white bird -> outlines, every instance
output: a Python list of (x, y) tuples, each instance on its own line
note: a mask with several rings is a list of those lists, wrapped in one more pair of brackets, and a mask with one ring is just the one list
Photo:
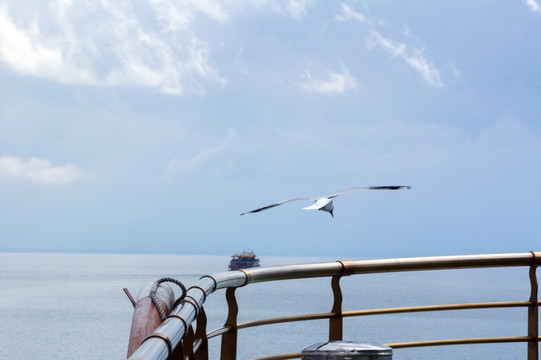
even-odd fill
[(308, 210), (319, 210), (329, 212), (333, 218), (334, 217), (333, 213), (334, 205), (332, 199), (342, 194), (355, 190), (390, 190), (407, 189), (411, 189), (411, 186), (356, 186), (358, 187), (353, 187), (342, 190), (327, 196), (311, 197), (299, 197), (285, 200), (272, 204), (250, 211), (242, 213), (241, 215), (255, 213), (278, 206), (287, 203), (294, 201), (303, 200), (311, 200), (315, 202), (311, 205), (302, 209)]

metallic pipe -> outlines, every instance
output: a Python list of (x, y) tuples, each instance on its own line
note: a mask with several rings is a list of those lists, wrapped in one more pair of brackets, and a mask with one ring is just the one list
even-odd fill
[(216, 329), (212, 331), (207, 334), (207, 339), (210, 339), (214, 337), (222, 335), (232, 330), (230, 327), (221, 327), (223, 328)]
[(328, 319), (338, 314), (331, 312), (329, 313), (309, 314), (303, 315), (299, 315), (280, 317), (250, 321), (237, 324), (237, 328), (240, 329), (251, 327), (274, 324), (299, 321), (315, 320)]
[(281, 360), (294, 359), (301, 358), (302, 354), (300, 352), (298, 353), (292, 353), (280, 355), (271, 356), (267, 357), (257, 358), (251, 359), (254, 360)]
[(526, 342), (530, 340), (530, 338), (526, 336), (521, 336), (519, 337), (503, 337), (481, 338), (456, 339), (421, 341), (396, 343), (386, 344), (387, 346), (398, 349), (399, 348), (423, 347), (430, 346), (457, 345), (481, 344), (488, 343), (499, 343), (522, 342)]
[(130, 359), (142, 359), (165, 360), (170, 357), (170, 353), (169, 344), (173, 349), (181, 344), (181, 340), (186, 334), (190, 325), (196, 318), (198, 310), (203, 304), (205, 298), (216, 289), (216, 282), (212, 279), (208, 277), (201, 278), (196, 287), (191, 287), (186, 294), (186, 298), (192, 299), (198, 306), (194, 306), (191, 301), (182, 302), (174, 308), (166, 319), (141, 345), (131, 356)]
[[(373, 315), (380, 315), (402, 313), (437, 311), (443, 311), (473, 309), (500, 308), (525, 307), (530, 306), (530, 302), (524, 301), (514, 301), (510, 302), (501, 302), (479, 303), (460, 304), (438, 305), (389, 308), (342, 311), (342, 317), (351, 317)], [(262, 319), (244, 322), (237, 325), (238, 329), (274, 324), (301, 321), (328, 319), (338, 314), (332, 312), (327, 313), (321, 313), (297, 315)], [(220, 328), (209, 333), (209, 339), (211, 333), (213, 337), (228, 331), (228, 328)], [(537, 305), (541, 305), (540, 301)], [(216, 331), (220, 333), (215, 334)]]
[(343, 317), (350, 317), (372, 315), (377, 315), (401, 313), (423, 312), (436, 311), (462, 310), (469, 309), (505, 308), (518, 307), (526, 307), (530, 305), (530, 302), (522, 301), (512, 301), (508, 302), (500, 302), (478, 303), (460, 304), (438, 305), (420, 306), (406, 307), (392, 308), (370, 309), (361, 310), (343, 311)]
[(235, 271), (231, 271), (217, 274), (213, 275), (213, 276), (217, 283), (216, 289), (220, 289), (232, 287), (239, 287), (243, 286), (247, 284), (247, 277), (246, 273), (242, 270), (237, 270)]
[[(530, 253), (485, 255), (476, 255), (442, 256), (415, 258), (406, 258), (348, 261), (348, 267), (351, 274), (358, 274), (428, 270), (462, 269), (471, 268), (527, 266), (533, 263), (541, 265), (541, 255), (534, 258), (530, 251)], [(244, 269), (249, 278), (248, 283), (315, 277), (320, 277), (340, 275), (343, 270), (343, 262), (337, 262), (276, 267)]]

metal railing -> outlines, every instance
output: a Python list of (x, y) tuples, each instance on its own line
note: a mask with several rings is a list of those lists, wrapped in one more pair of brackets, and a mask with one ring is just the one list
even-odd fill
[[(329, 263), (246, 269), (212, 275), (203, 276), (196, 285), (189, 288), (186, 296), (171, 312), (167, 318), (141, 345), (131, 356), (131, 360), (148, 360), (185, 359), (208, 360), (208, 340), (218, 336), (222, 336), (221, 351), (221, 359), (235, 360), (237, 351), (237, 333), (239, 329), (279, 323), (323, 319), (329, 319), (329, 341), (342, 340), (343, 318), (357, 316), (451, 310), (524, 307), (528, 310), (527, 336), (455, 339), (394, 343), (386, 345), (396, 349), (401, 348), (448, 345), (517, 342), (527, 342), (527, 360), (538, 360), (539, 329), (538, 310), (539, 306), (536, 268), (541, 262), (541, 251), (528, 253), (431, 257), (349, 261), (340, 261)], [(344, 276), (373, 273), (460, 269), (491, 268), (496, 267), (529, 267), (530, 296), (528, 301), (495, 302), (423, 306), (347, 311), (342, 311), (342, 294), (339, 280)], [(238, 307), (235, 295), (236, 288), (255, 283), (291, 279), (315, 278), (317, 277), (330, 277), (333, 294), (333, 305), (330, 312), (263, 319), (241, 323), (237, 323)], [(223, 327), (207, 333), (206, 328), (207, 319), (203, 306), (207, 297), (218, 289), (226, 289), (226, 297), (228, 305), (228, 315)], [(292, 359), (301, 357), (301, 352), (260, 358), (260, 360)]]

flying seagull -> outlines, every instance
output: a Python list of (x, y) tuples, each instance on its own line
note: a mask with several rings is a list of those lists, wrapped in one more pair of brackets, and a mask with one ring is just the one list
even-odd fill
[(294, 201), (303, 200), (311, 200), (315, 202), (311, 205), (303, 208), (303, 209), (308, 210), (319, 210), (329, 212), (333, 218), (334, 217), (333, 213), (334, 205), (332, 199), (342, 194), (355, 190), (388, 190), (411, 189), (411, 186), (356, 186), (358, 187), (353, 187), (342, 190), (330, 195), (317, 197), (299, 197), (285, 200), (272, 204), (250, 211), (242, 213), (242, 215), (259, 212), (265, 210), (287, 203)]

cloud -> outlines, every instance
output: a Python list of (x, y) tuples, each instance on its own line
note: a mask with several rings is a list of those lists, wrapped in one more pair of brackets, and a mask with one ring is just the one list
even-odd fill
[(221, 176), (228, 172), (233, 167), (233, 161), (230, 159), (224, 159), (223, 157), (231, 148), (234, 144), (238, 143), (238, 135), (235, 130), (229, 129), (224, 139), (219, 143), (203, 150), (194, 156), (189, 158), (181, 159), (175, 158), (169, 161), (165, 174), (165, 178), (171, 178), (180, 175), (184, 175), (193, 174), (202, 171), (211, 176)]
[(350, 90), (356, 90), (358, 87), (358, 82), (355, 78), (351, 76), (347, 68), (342, 65), (342, 73), (330, 72), (327, 80), (322, 80), (314, 79), (309, 71), (306, 72), (307, 81), (303, 83), (299, 84), (304, 90), (311, 92), (330, 94), (333, 93), (343, 93)]
[(355, 20), (361, 23), (365, 23), (367, 21), (364, 15), (360, 13), (356, 12), (352, 9), (346, 4), (342, 4), (341, 7), (341, 12), (335, 16), (335, 20), (342, 22), (344, 22), (351, 19)]
[(534, 0), (524, 0), (524, 1), (528, 6), (532, 12), (537, 13), (541, 13), (541, 6)]
[[(498, 184), (516, 181), (534, 184), (540, 173), (534, 165), (541, 154), (541, 140), (532, 128), (517, 119), (510, 118), (496, 121), (475, 136), (447, 124), (425, 123), (410, 123), (392, 120), (383, 120), (373, 124), (351, 123), (314, 123), (309, 126), (296, 126), (276, 130), (270, 138), (267, 129), (250, 134), (251, 153), (255, 154), (249, 176), (271, 182), (277, 179), (296, 179), (292, 184), (312, 184), (315, 177), (319, 183), (339, 183), (345, 179), (363, 179), (370, 182), (389, 179), (402, 179), (420, 187), (438, 188), (462, 186), (469, 189), (478, 188), (497, 190)], [(515, 175), (506, 179), (508, 173)]]
[[(49, 3), (47, 7), (35, 9), (35, 16), (25, 16), (22, 8), (0, 6), (0, 61), (15, 71), (24, 75), (40, 77), (61, 83), (94, 86), (135, 86), (151, 88), (170, 95), (203, 94), (207, 83), (223, 85), (227, 82), (210, 64), (210, 46), (197, 37), (191, 29), (197, 14), (203, 14), (218, 22), (227, 21), (227, 14), (213, 1), (175, 3), (168, 1), (152, 1), (146, 9), (134, 9), (130, 2), (104, 1), (98, 3), (59, 1)], [(147, 12), (146, 16), (139, 16), (137, 12)]]
[(312, 1), (310, 0), (289, 0), (285, 7), (287, 11), (292, 17), (296, 19), (300, 19), (305, 16), (306, 16), (308, 10), (312, 5)]
[(50, 161), (37, 158), (31, 158), (27, 161), (17, 157), (3, 156), (0, 159), (0, 177), (20, 181), (26, 181), (38, 184), (49, 185), (63, 185), (87, 179), (92, 176), (88, 173), (73, 165), (53, 166)]
[(222, 3), (211, 0), (184, 1), (181, 6), (178, 1), (166, 0), (152, 0), (151, 3), (157, 14), (159, 19), (167, 25), (166, 29), (173, 32), (188, 27), (194, 20), (197, 13), (201, 13), (218, 22), (222, 23), (228, 20), (229, 16), (228, 12), (224, 8)]
[(312, 5), (312, 0), (290, 0), (285, 3), (281, 1), (271, 3), (271, 7), (274, 11), (279, 12), (285, 13), (289, 15), (297, 20), (299, 20), (306, 16), (308, 12), (308, 10)]
[[(422, 76), (424, 81), (431, 86), (441, 88), (445, 87), (438, 70), (433, 63), (426, 60), (424, 53), (424, 49), (420, 48), (409, 50), (407, 44), (396, 42), (393, 39), (384, 37), (378, 32), (372, 28), (370, 30), (370, 36), (367, 41), (369, 49), (378, 46), (392, 55), (392, 57), (398, 57), (404, 61)], [(354, 20), (362, 24), (372, 24), (375, 22), (368, 19), (361, 13), (355, 11), (348, 4), (342, 4), (340, 11), (335, 17), (335, 21), (344, 22), (350, 20)], [(407, 26), (403, 32), (406, 37), (413, 38), (418, 41)]]
[(70, 66), (70, 64), (66, 64), (66, 59), (60, 48), (54, 44), (49, 44), (43, 39), (38, 39), (39, 35), (35, 36), (35, 30), (29, 29), (22, 29), (16, 25), (10, 17), (5, 7), (0, 8), (0, 59), (9, 66), (18, 72), (27, 75), (42, 77), (46, 77), (51, 74), (55, 74), (57, 82), (72, 82), (88, 84), (93, 83), (93, 79), (85, 70)]
[(424, 49), (417, 48), (409, 52), (407, 44), (396, 42), (389, 38), (384, 37), (374, 29), (371, 29), (368, 44), (369, 50), (377, 46), (390, 53), (393, 57), (397, 57), (403, 60), (422, 76), (424, 81), (429, 85), (433, 87), (441, 88), (445, 87), (440, 75), (440, 73), (433, 63), (425, 59), (424, 54)]

